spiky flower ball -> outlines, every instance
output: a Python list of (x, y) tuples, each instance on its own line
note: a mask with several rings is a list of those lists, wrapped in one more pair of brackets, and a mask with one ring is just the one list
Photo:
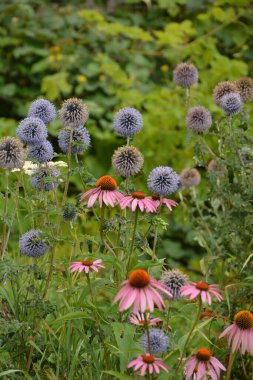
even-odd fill
[(187, 285), (188, 283), (188, 277), (178, 269), (174, 269), (170, 270), (164, 271), (161, 277), (160, 282), (164, 285), (168, 287), (172, 295), (174, 300), (178, 300), (182, 298), (180, 291), (181, 287)]
[(198, 82), (198, 71), (196, 67), (192, 64), (184, 63), (184, 62), (177, 65), (173, 73), (173, 79), (176, 84), (184, 88), (188, 88), (194, 84)]
[(29, 117), (33, 117), (41, 119), (45, 124), (47, 124), (54, 120), (56, 116), (56, 112), (55, 107), (51, 102), (46, 99), (41, 98), (32, 102), (29, 110), (28, 115)]
[(149, 189), (152, 193), (160, 196), (164, 196), (169, 195), (173, 193), (178, 190), (180, 183), (180, 179), (178, 175), (171, 167), (165, 166), (159, 166), (152, 170), (148, 178), (147, 185)]
[(44, 141), (44, 142), (30, 146), (28, 150), (28, 158), (38, 161), (40, 163), (44, 163), (52, 160), (54, 153), (52, 144), (48, 141)]
[(211, 127), (212, 123), (212, 118), (210, 113), (209, 110), (204, 107), (200, 106), (195, 106), (197, 107), (192, 107), (188, 110), (186, 118), (186, 124), (187, 128), (194, 132), (198, 133), (202, 133), (206, 131)]
[(121, 109), (115, 114), (114, 121), (114, 128), (117, 133), (122, 136), (126, 137), (134, 135), (138, 133), (141, 129), (143, 125), (143, 121), (141, 113), (137, 110), (134, 108), (126, 107)]
[(214, 89), (213, 92), (213, 96), (214, 100), (217, 105), (220, 105), (222, 97), (227, 94), (232, 93), (239, 93), (239, 91), (236, 86), (236, 85), (228, 81), (222, 81), (224, 82), (220, 82)]
[(33, 187), (38, 191), (51, 191), (55, 189), (59, 184), (60, 171), (56, 168), (52, 167), (48, 166), (50, 167), (45, 167), (35, 170), (31, 178), (31, 182)]
[(210, 173), (214, 173), (218, 178), (222, 178), (225, 174), (225, 169), (224, 165), (221, 164), (221, 162), (217, 162), (219, 161), (213, 159), (213, 160), (210, 161), (207, 167), (207, 171)]
[(184, 168), (180, 174), (180, 179), (181, 183), (184, 188), (188, 188), (196, 186), (200, 183), (201, 179), (201, 176), (198, 170), (194, 168)]
[(124, 177), (127, 177), (136, 175), (140, 171), (143, 166), (144, 161), (144, 157), (143, 156), (138, 149), (132, 146), (126, 145), (125, 146), (119, 147), (114, 153), (112, 157), (112, 165), (119, 174)]
[(0, 140), (0, 167), (3, 168), (11, 170), (15, 168), (22, 168), (24, 164), (26, 156), (22, 143), (17, 139), (12, 137), (5, 137), (1, 139)]
[(252, 100), (253, 98), (253, 79), (249, 77), (242, 77), (234, 82), (235, 85), (239, 91), (241, 97), (244, 102), (248, 102)]
[[(80, 127), (73, 129), (72, 136), (71, 153), (74, 154), (79, 154), (86, 150), (89, 146), (91, 141), (89, 132), (88, 131), (85, 127), (81, 126)], [(63, 128), (59, 133), (58, 138), (58, 142), (61, 149), (63, 153), (68, 153), (70, 141), (70, 136), (71, 130), (68, 128)]]
[[(152, 328), (149, 330), (150, 340), (150, 347), (152, 354), (159, 354), (164, 352), (168, 349), (169, 343), (169, 339), (167, 335), (161, 330), (156, 328)], [(142, 336), (141, 339), (141, 345), (145, 351), (145, 352), (149, 352), (149, 350), (148, 337), (146, 331)]]
[(62, 216), (64, 220), (70, 222), (74, 221), (77, 217), (77, 208), (74, 204), (70, 203), (67, 203), (64, 208), (63, 211)]
[(234, 115), (239, 113), (241, 111), (242, 105), (242, 100), (239, 94), (237, 93), (230, 93), (225, 95), (224, 95), (221, 100), (220, 105), (226, 114), (230, 115)]
[(42, 235), (41, 237), (42, 232), (40, 230), (36, 230), (32, 229), (21, 236), (19, 242), (19, 248), (20, 252), (26, 256), (31, 257), (38, 257), (43, 255), (48, 251), (49, 247), (43, 240)]
[(23, 119), (19, 125), (16, 131), (17, 135), (22, 141), (25, 144), (37, 144), (42, 142), (46, 140), (48, 135), (46, 126), (43, 121), (39, 118), (35, 117), (29, 117), (24, 119)]
[(89, 114), (87, 106), (83, 103), (81, 99), (75, 98), (71, 98), (65, 101), (64, 101), (60, 110), (59, 113), (60, 118), (64, 126), (72, 127), (73, 128), (77, 128), (83, 125), (88, 120)]

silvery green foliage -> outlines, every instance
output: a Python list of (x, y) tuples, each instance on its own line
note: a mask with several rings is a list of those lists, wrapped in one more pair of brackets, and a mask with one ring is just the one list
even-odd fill
[(126, 107), (121, 109), (115, 114), (114, 121), (114, 130), (120, 135), (125, 137), (132, 136), (138, 133), (141, 129), (143, 125), (143, 121), (142, 116), (140, 112), (134, 108), (128, 107)]
[[(85, 127), (81, 126), (72, 130), (72, 135), (71, 154), (79, 154), (85, 151), (89, 146), (91, 141), (90, 139), (90, 135), (88, 131)], [(58, 139), (59, 146), (64, 153), (68, 153), (70, 140), (70, 136), (71, 130), (68, 128), (64, 128), (59, 132)]]
[(29, 145), (28, 152), (28, 158), (32, 159), (39, 162), (40, 163), (44, 163), (52, 160), (54, 153), (52, 144), (48, 141), (44, 141), (44, 142), (30, 146)]
[(18, 139), (11, 137), (5, 137), (1, 139), (0, 140), (0, 168), (3, 168), (11, 170), (15, 168), (21, 168), (25, 162), (26, 154), (21, 143)]
[(148, 177), (147, 185), (149, 189), (152, 193), (160, 196), (164, 196), (169, 195), (173, 193), (178, 190), (180, 183), (180, 179), (178, 175), (171, 167), (165, 166), (159, 166), (152, 170)]
[(186, 118), (186, 125), (188, 129), (196, 133), (202, 133), (206, 131), (211, 127), (212, 123), (212, 118), (210, 113), (209, 110), (204, 107), (200, 106), (195, 106), (197, 107), (192, 107), (188, 110)]
[(16, 131), (18, 137), (26, 144), (38, 144), (43, 142), (47, 139), (47, 135), (48, 135), (46, 126), (42, 120), (37, 117), (27, 117), (21, 121)]
[(38, 168), (33, 174), (31, 178), (31, 182), (33, 187), (38, 191), (51, 191), (55, 189), (59, 184), (59, 180), (60, 172), (57, 168), (44, 167), (42, 168)]
[(55, 107), (51, 102), (46, 99), (41, 98), (32, 102), (30, 107), (29, 109), (28, 116), (41, 119), (45, 124), (48, 124), (54, 120), (56, 116), (56, 112)]
[(48, 251), (49, 247), (46, 243), (42, 240), (41, 235), (42, 232), (39, 230), (32, 229), (21, 236), (19, 242), (19, 249), (22, 254), (29, 257), (35, 257), (33, 258), (39, 257), (43, 255)]
[[(150, 338), (150, 343), (151, 353), (154, 354), (159, 354), (164, 352), (168, 350), (169, 344), (169, 339), (167, 335), (161, 330), (156, 328), (152, 328), (149, 330)], [(147, 333), (146, 332), (142, 335), (141, 340), (141, 345), (145, 352), (149, 352), (149, 348), (148, 341)]]

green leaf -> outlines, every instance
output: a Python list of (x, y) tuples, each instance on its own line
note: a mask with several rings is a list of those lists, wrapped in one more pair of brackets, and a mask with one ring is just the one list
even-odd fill
[(105, 373), (111, 375), (120, 380), (132, 380), (133, 378), (133, 377), (126, 375), (116, 371), (102, 371)]

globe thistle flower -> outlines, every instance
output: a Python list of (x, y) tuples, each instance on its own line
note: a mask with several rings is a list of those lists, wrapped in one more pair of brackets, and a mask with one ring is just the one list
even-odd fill
[(246, 310), (242, 310), (237, 313), (234, 317), (234, 323), (225, 329), (219, 337), (220, 338), (227, 336), (228, 343), (232, 348), (232, 352), (240, 351), (243, 354), (247, 352), (253, 356), (253, 315), (250, 311)]
[(169, 195), (173, 193), (178, 190), (178, 187), (180, 183), (180, 179), (178, 175), (171, 167), (165, 166), (159, 166), (152, 170), (148, 178), (147, 185), (150, 191), (155, 194), (160, 196), (164, 196)]
[(220, 105), (222, 97), (227, 94), (232, 93), (239, 93), (239, 91), (236, 86), (236, 85), (228, 81), (222, 81), (224, 82), (220, 82), (214, 89), (213, 92), (213, 96), (214, 100), (217, 105)]
[(249, 77), (242, 77), (234, 82), (234, 83), (238, 90), (241, 97), (244, 102), (248, 102), (252, 100), (253, 98), (253, 79)]
[(156, 373), (156, 374), (160, 374), (161, 370), (168, 372), (169, 368), (168, 367), (160, 358), (152, 356), (149, 352), (144, 355), (140, 356), (137, 357), (128, 364), (127, 368), (131, 368), (134, 367), (133, 369), (136, 373), (136, 370), (141, 377), (146, 376), (147, 373), (151, 374)]
[(115, 169), (121, 176), (126, 177), (137, 175), (143, 166), (144, 161), (144, 157), (143, 156), (138, 149), (132, 146), (126, 145), (125, 146), (119, 147), (114, 153), (112, 157), (112, 164)]
[(28, 144), (37, 144), (42, 142), (46, 140), (48, 135), (46, 126), (42, 120), (36, 117), (28, 117), (21, 121), (16, 131), (17, 135), (22, 141), (23, 143)]
[(83, 103), (81, 99), (75, 98), (71, 98), (65, 101), (64, 101), (60, 110), (59, 113), (60, 118), (64, 126), (72, 127), (73, 128), (77, 128), (83, 125), (88, 120), (89, 114), (87, 106)]
[(55, 189), (59, 184), (59, 177), (61, 173), (60, 172), (57, 168), (43, 167), (35, 170), (31, 178), (31, 182), (34, 189), (38, 191), (43, 191), (41, 190), (47, 191), (51, 191)]
[(183, 62), (184, 63), (179, 63), (176, 67), (173, 73), (173, 79), (175, 83), (181, 87), (186, 88), (188, 88), (194, 84), (198, 82), (198, 71), (196, 67), (192, 64), (185, 63)]
[(70, 203), (67, 203), (64, 208), (63, 211), (62, 216), (65, 221), (70, 222), (74, 221), (77, 217), (77, 208), (74, 204)]
[(48, 161), (52, 160), (54, 153), (52, 144), (48, 141), (44, 141), (44, 142), (30, 146), (28, 150), (28, 158), (33, 159), (39, 162), (40, 163), (44, 163)]
[(220, 178), (224, 177), (225, 173), (225, 168), (221, 163), (214, 159), (210, 161), (207, 167), (207, 171), (210, 173), (214, 173), (216, 174), (218, 178)]
[[(85, 127), (80, 126), (80, 127), (73, 129), (72, 136), (71, 153), (74, 154), (79, 154), (86, 150), (90, 144), (91, 140), (90, 139), (90, 135), (88, 131)], [(64, 128), (59, 132), (58, 141), (59, 145), (63, 153), (68, 153), (70, 140), (70, 134), (71, 132), (69, 128)]]
[(185, 380), (189, 380), (192, 378), (193, 380), (206, 379), (210, 377), (212, 380), (216, 380), (220, 379), (220, 374), (221, 370), (226, 372), (226, 369), (218, 359), (214, 357), (208, 349), (204, 348), (201, 348), (196, 351), (195, 355), (186, 362), (185, 367)]
[(15, 168), (22, 168), (23, 165), (25, 161), (26, 155), (22, 144), (18, 139), (11, 137), (5, 137), (1, 139), (0, 140), (0, 167), (3, 168), (11, 170)]
[[(152, 354), (159, 354), (164, 352), (168, 349), (169, 343), (169, 339), (167, 335), (161, 330), (156, 328), (152, 328), (149, 330), (150, 340), (150, 349)], [(148, 339), (147, 333), (146, 332), (142, 335), (141, 340), (141, 345), (143, 349), (147, 352), (149, 350)]]
[(132, 271), (127, 281), (126, 279), (122, 284), (122, 287), (114, 299), (114, 303), (120, 300), (119, 309), (121, 313), (126, 310), (133, 305), (133, 313), (136, 314), (139, 310), (143, 313), (147, 310), (154, 311), (155, 304), (159, 310), (163, 310), (165, 306), (164, 302), (161, 296), (157, 290), (171, 297), (169, 290), (163, 285), (156, 280), (150, 277), (149, 273), (146, 270), (140, 269)]
[(188, 278), (184, 273), (177, 269), (174, 269), (170, 270), (164, 271), (161, 277), (160, 282), (161, 283), (169, 288), (174, 300), (178, 300), (182, 298), (181, 294), (180, 293), (181, 287), (187, 285), (188, 283)]
[(182, 171), (180, 174), (180, 179), (181, 183), (184, 188), (188, 188), (196, 186), (200, 183), (201, 179), (201, 176), (198, 170), (194, 168), (190, 169), (186, 168), (182, 170)]
[(237, 93), (230, 93), (223, 96), (220, 102), (220, 105), (226, 114), (231, 115), (237, 114), (241, 111), (242, 105), (242, 100), (239, 94)]
[(212, 123), (212, 118), (210, 113), (209, 110), (204, 107), (200, 106), (195, 106), (197, 107), (192, 107), (188, 110), (186, 118), (186, 127), (190, 130), (197, 133), (202, 133), (206, 131), (211, 127)]
[(43, 255), (48, 251), (49, 247), (43, 240), (41, 236), (42, 231), (32, 229), (21, 236), (19, 242), (19, 249), (21, 253), (28, 257), (38, 257)]
[(143, 121), (141, 113), (137, 110), (134, 108), (126, 107), (121, 109), (115, 114), (114, 121), (114, 128), (117, 133), (122, 136), (126, 137), (134, 135), (138, 133), (141, 129), (143, 125)]
[(51, 102), (46, 99), (41, 98), (32, 102), (29, 109), (28, 115), (29, 117), (33, 117), (41, 119), (45, 124), (48, 124), (55, 119), (56, 115), (56, 112), (55, 107)]

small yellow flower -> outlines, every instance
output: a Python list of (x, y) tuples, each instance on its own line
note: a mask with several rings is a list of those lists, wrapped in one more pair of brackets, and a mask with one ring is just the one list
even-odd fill
[(49, 51), (54, 54), (57, 53), (59, 53), (61, 49), (59, 46), (53, 46), (49, 48)]
[(79, 75), (77, 78), (77, 79), (79, 83), (83, 83), (87, 82), (87, 77), (83, 75)]
[(106, 79), (106, 76), (102, 74), (99, 76), (99, 80), (102, 81)]
[(169, 66), (166, 64), (165, 64), (161, 66), (160, 69), (162, 72), (167, 72), (169, 70)]

